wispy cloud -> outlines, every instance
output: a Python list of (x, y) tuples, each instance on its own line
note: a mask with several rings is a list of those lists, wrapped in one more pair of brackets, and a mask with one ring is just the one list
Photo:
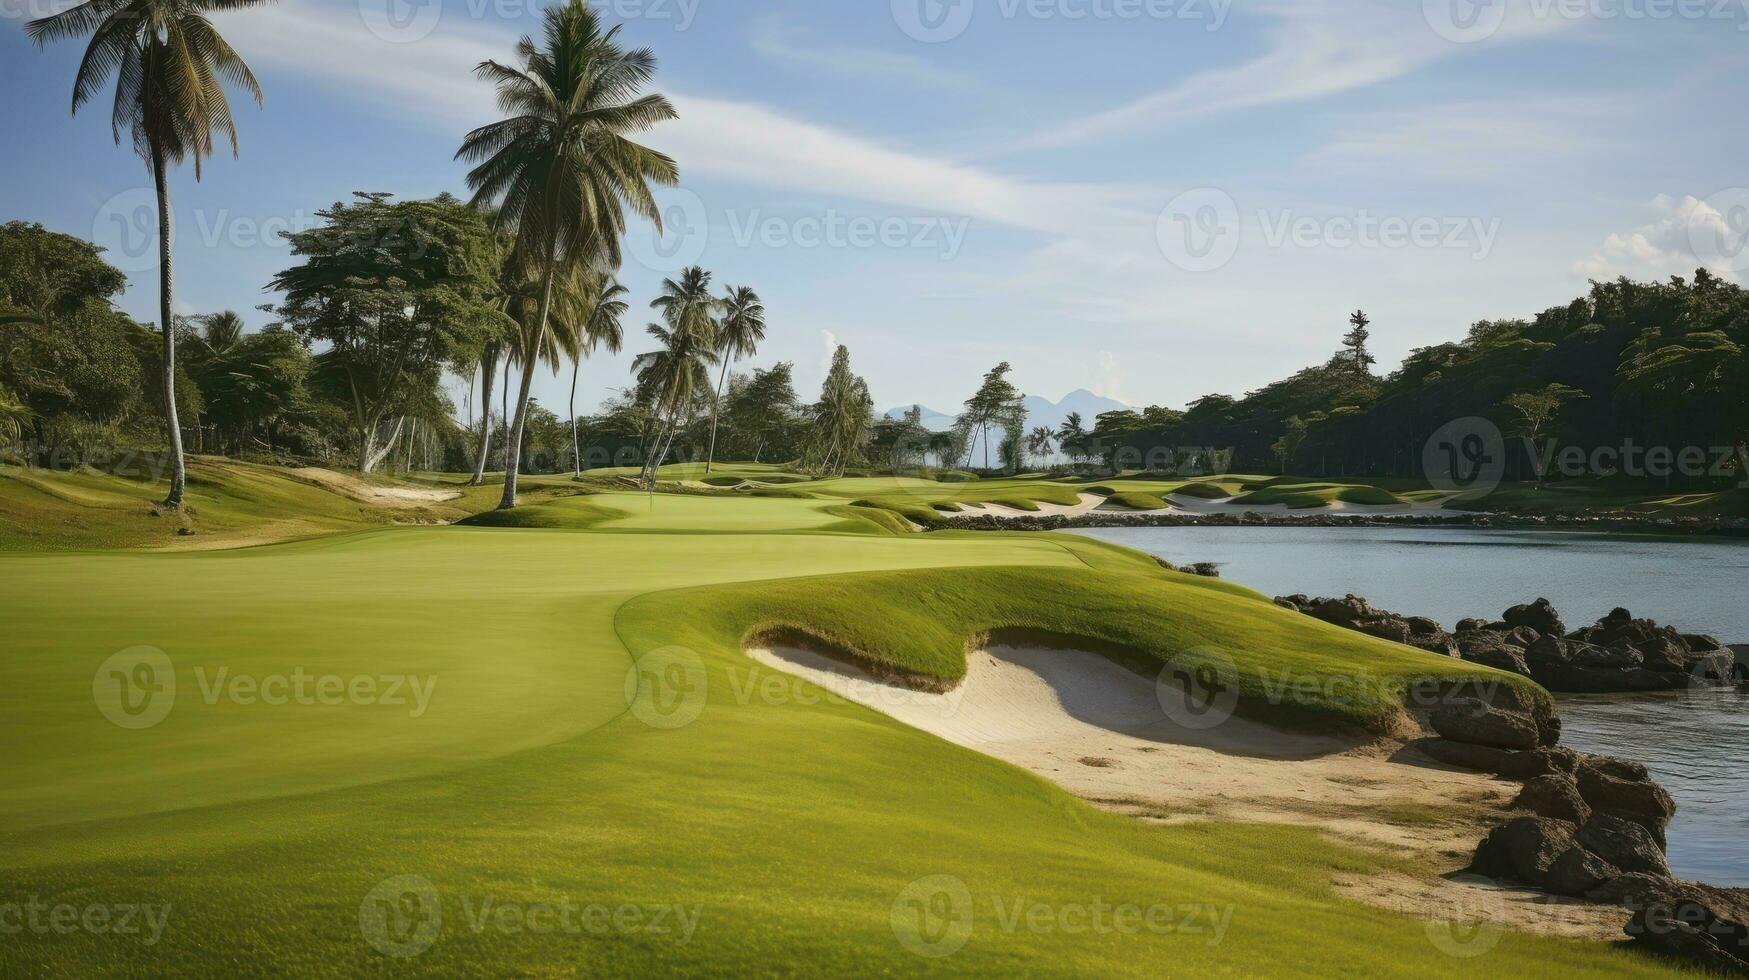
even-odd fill
[[(1293, 0), (1287, 4), (1271, 0), (1250, 5), (1244, 12), (1272, 19), (1263, 53), (1235, 67), (1200, 72), (1162, 90), (1075, 120), (1046, 127), (1015, 144), (1013, 149), (1059, 148), (1185, 119), (1269, 105), (1315, 100), (1397, 79), (1435, 61), (1481, 47), (1483, 43), (1459, 45), (1443, 37), (1429, 25), (1422, 4), (1389, 0)], [(1534, 16), (1527, 0), (1501, 0), (1509, 4), (1506, 18), (1487, 43), (1524, 38), (1561, 29), (1575, 21)]]
[(1518, 182), (1535, 173), (1560, 178), (1563, 164), (1576, 162), (1614, 142), (1600, 122), (1622, 117), (1629, 109), (1614, 98), (1606, 104), (1594, 98), (1467, 102), (1441, 106), (1436, 110), (1392, 111), (1361, 116), (1340, 127), (1328, 143), (1302, 157), (1302, 164), (1329, 173), (1349, 177), (1444, 181), (1508, 179)]
[(966, 92), (982, 92), (988, 88), (972, 76), (936, 66), (920, 58), (875, 49), (822, 42), (805, 34), (776, 17), (766, 16), (755, 21), (750, 36), (750, 44), (757, 53), (769, 59), (797, 64), (845, 77), (907, 84), (939, 91), (944, 88)]
[[(810, 191), (914, 210), (920, 215), (960, 215), (1022, 229), (1070, 234), (1092, 222), (1123, 220), (1125, 202), (1144, 196), (1124, 186), (1031, 180), (902, 149), (830, 126), (799, 119), (763, 104), (684, 94), (663, 85), (681, 117), (649, 134), (647, 142), (683, 161), (683, 175), (702, 175), (791, 191)], [(495, 112), (493, 91), (471, 73), (484, 58), (508, 58), (514, 35), (477, 29), (447, 29), (414, 43), (392, 44), (366, 31), (356, 19), (313, 16), (306, 0), (251, 11), (226, 20), (223, 27), (233, 45), (257, 62), (313, 76), (354, 98), (377, 101), (435, 125), (462, 131), (493, 119)]]

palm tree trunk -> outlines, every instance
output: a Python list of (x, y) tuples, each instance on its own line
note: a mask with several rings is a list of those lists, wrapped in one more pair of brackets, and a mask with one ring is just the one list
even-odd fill
[(495, 345), (491, 345), (483, 354), (480, 372), (482, 393), (481, 397), (482, 413), (480, 438), (473, 476), (469, 486), (479, 486), (483, 484), (485, 469), (488, 461), (491, 436), (491, 405), (494, 383), (497, 371), (498, 352)]
[(718, 416), (723, 389), (729, 364), (729, 358), (725, 355), (720, 374), (719, 381), (713, 401), (711, 417), (711, 427), (705, 472), (707, 476), (711, 473), (714, 462), (714, 452), (718, 428)]
[(155, 137), (150, 140), (151, 161), (158, 208), (159, 227), (160, 321), (164, 337), (163, 378), (170, 461), (170, 488), (164, 503), (167, 507), (180, 509), (183, 503), (186, 481), (185, 466), (175, 392), (175, 327), (173, 319), (173, 279), (172, 250), (174, 229), (162, 148)]
[(543, 291), (536, 328), (526, 340), (514, 425), (507, 435), (505, 488), (499, 509), (514, 509), (517, 505), (517, 487), (522, 441), (532, 380), (549, 314), (557, 260), (549, 256), (545, 273)]
[(569, 408), (571, 417), (571, 424), (573, 448), (574, 474), (574, 479), (580, 479), (582, 474), (578, 422), (575, 405), (576, 394), (581, 357), (574, 358), (573, 369), (573, 377), (570, 392)]

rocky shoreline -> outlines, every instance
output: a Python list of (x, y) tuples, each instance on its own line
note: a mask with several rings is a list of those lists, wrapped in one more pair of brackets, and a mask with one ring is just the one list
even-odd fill
[[(1462, 689), (1441, 691), (1419, 720), (1433, 735), (1410, 744), (1410, 750), (1446, 765), (1497, 775), (1523, 784), (1506, 819), (1479, 844), (1465, 873), (1524, 885), (1555, 895), (1622, 907), (1632, 912), (1625, 931), (1633, 940), (1716, 971), (1749, 975), (1749, 891), (1676, 880), (1667, 862), (1667, 830), (1677, 803), (1639, 763), (1559, 747), (1561, 723), (1549, 705), (1532, 702), (1514, 689), (1465, 685)], [(1278, 598), (1277, 604), (1343, 628), (1516, 673), (1558, 692), (1663, 691), (1736, 684), (1745, 678), (1736, 653), (1710, 637), (1684, 633), (1617, 609), (1595, 624), (1570, 632), (1546, 598), (1510, 608), (1497, 621), (1465, 620), (1451, 633), (1432, 620), (1382, 611), (1359, 597), (1314, 598), (1298, 595)]]
[(1676, 691), (1728, 686), (1749, 682), (1749, 666), (1738, 653), (1711, 636), (1684, 633), (1618, 608), (1593, 625), (1570, 631), (1548, 599), (1509, 608), (1499, 620), (1465, 619), (1450, 633), (1430, 618), (1399, 615), (1373, 607), (1366, 599), (1351, 595), (1340, 599), (1296, 595), (1276, 598), (1276, 604), (1344, 628), (1527, 677), (1554, 693), (1580, 694)]
[(1241, 514), (1133, 513), (1099, 512), (1079, 515), (1040, 515), (1002, 516), (983, 514), (948, 516), (925, 530), (1026, 531), (1053, 531), (1098, 528), (1149, 527), (1444, 527), (1520, 530), (1570, 530), (1730, 536), (1749, 536), (1749, 519), (1733, 518), (1646, 517), (1629, 515), (1566, 516), (1483, 513), (1454, 515), (1404, 514), (1308, 514), (1300, 516), (1246, 512)]

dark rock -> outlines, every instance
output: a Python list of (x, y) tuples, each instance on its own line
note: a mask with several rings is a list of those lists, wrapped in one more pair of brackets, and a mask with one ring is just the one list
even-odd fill
[(1430, 633), (1414, 633), (1407, 639), (1407, 644), (1421, 650), (1443, 656), (1455, 657), (1459, 655), (1457, 644), (1451, 634), (1441, 631)]
[(1570, 641), (1564, 641), (1568, 646), (1569, 666), (1581, 670), (1625, 670), (1640, 667), (1645, 663), (1645, 657), (1635, 648), (1625, 646), (1605, 647)]
[(1508, 750), (1528, 750), (1539, 747), (1540, 739), (1537, 724), (1527, 715), (1493, 706), (1474, 698), (1458, 698), (1433, 709), (1429, 717), (1433, 729), (1446, 739)]
[(1483, 630), (1458, 633), (1456, 641), (1460, 656), (1465, 660), (1528, 677), (1531, 672), (1522, 650), (1507, 645), (1504, 641), (1505, 634)]
[(1678, 636), (1659, 633), (1633, 647), (1626, 648), (1636, 652), (1646, 669), (1657, 672), (1686, 673), (1690, 670), (1694, 657), (1687, 644)]
[(1741, 975), (1749, 972), (1749, 892), (1742, 889), (1724, 889), (1688, 882), (1668, 882), (1651, 889), (1644, 889), (1630, 906), (1635, 911), (1625, 930), (1637, 942), (1717, 972)]
[(1300, 612), (1299, 606), (1293, 601), (1291, 597), (1278, 597), (1273, 601), (1277, 605), (1295, 612)]
[(1626, 873), (1639, 872), (1669, 878), (1670, 872), (1665, 855), (1648, 830), (1639, 824), (1605, 813), (1594, 813), (1590, 820), (1580, 829), (1574, 839), (1580, 845)]
[(1375, 620), (1383, 618), (1382, 613), (1374, 608), (1365, 600), (1352, 594), (1342, 599), (1322, 598), (1311, 600), (1307, 612), (1315, 618), (1337, 625), (1350, 627), (1359, 622)]
[(1398, 619), (1379, 619), (1353, 623), (1351, 628), (1363, 634), (1398, 643), (1406, 644), (1411, 636), (1410, 628), (1405, 621)]
[(1540, 634), (1564, 635), (1567, 631), (1558, 613), (1546, 598), (1539, 598), (1535, 603), (1513, 607), (1504, 614), (1503, 620), (1513, 627), (1526, 626), (1535, 630)]
[(1539, 817), (1518, 817), (1494, 829), (1478, 847), (1469, 870), (1474, 873), (1497, 879), (1514, 879), (1528, 884), (1541, 885), (1548, 880), (1549, 871), (1555, 860), (1574, 845), (1575, 829), (1571, 823)]
[(1666, 829), (1676, 810), (1674, 800), (1667, 791), (1652, 780), (1644, 767), (1638, 764), (1599, 756), (1588, 756), (1581, 759), (1574, 773), (1581, 796), (1594, 811), (1632, 822), (1644, 828), (1659, 845), (1663, 844)]
[(1641, 873), (1632, 873), (1622, 875), (1587, 893), (1586, 897), (1598, 903), (1628, 906), (1636, 906), (1652, 903), (1667, 895), (1675, 883), (1671, 878)]
[(1481, 619), (1462, 619), (1456, 625), (1456, 633), (1463, 633), (1483, 630), (1487, 625), (1486, 621)]
[(1536, 630), (1529, 627), (1516, 627), (1504, 636), (1502, 641), (1507, 645), (1523, 650), (1527, 650), (1541, 638), (1541, 634)]
[(1429, 757), (1452, 766), (1481, 772), (1498, 773), (1514, 754), (1500, 749), (1443, 739), (1430, 738), (1417, 741), (1414, 745)]
[(1512, 805), (1512, 809), (1525, 810), (1537, 815), (1581, 825), (1591, 817), (1592, 809), (1583, 798), (1574, 777), (1564, 774), (1549, 774), (1530, 779)]
[(1702, 634), (1683, 634), (1682, 639), (1692, 653), (1701, 653), (1724, 649), (1724, 645), (1714, 637)]
[(1403, 617), (1410, 627), (1412, 635), (1426, 635), (1446, 632), (1440, 624), (1431, 618), (1418, 616)]
[(1556, 859), (1549, 869), (1546, 886), (1552, 893), (1573, 897), (1582, 897), (1611, 881), (1621, 876), (1621, 872), (1603, 859), (1581, 847), (1576, 846), (1569, 849)]
[(1511, 753), (1498, 770), (1499, 774), (1510, 779), (1529, 781), (1539, 776), (1559, 774), (1572, 774), (1577, 766), (1578, 754), (1568, 748), (1548, 747), (1523, 752)]

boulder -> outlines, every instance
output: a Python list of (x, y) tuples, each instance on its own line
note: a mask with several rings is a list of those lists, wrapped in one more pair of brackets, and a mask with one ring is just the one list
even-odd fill
[(1557, 747), (1547, 747), (1510, 754), (1497, 771), (1502, 776), (1511, 779), (1528, 781), (1544, 775), (1571, 774), (1575, 771), (1579, 756), (1573, 750)]
[(1536, 815), (1583, 825), (1590, 817), (1593, 811), (1584, 799), (1574, 778), (1566, 774), (1548, 774), (1530, 779), (1512, 805), (1513, 809), (1528, 811)]
[(1376, 620), (1384, 617), (1364, 599), (1350, 594), (1342, 599), (1320, 598), (1311, 600), (1306, 609), (1308, 614), (1323, 621), (1350, 628), (1357, 622)]
[(1724, 649), (1724, 645), (1714, 637), (1702, 634), (1683, 634), (1682, 639), (1692, 653), (1701, 653)]
[(1526, 816), (1513, 819), (1490, 832), (1477, 849), (1469, 871), (1490, 878), (1515, 880), (1534, 885), (1544, 884), (1555, 861), (1574, 845), (1575, 829), (1572, 824), (1547, 818)]
[(1501, 618), (1512, 627), (1526, 626), (1542, 634), (1566, 635), (1567, 630), (1558, 613), (1546, 598), (1540, 598), (1532, 604), (1511, 607)]
[(1663, 851), (1647, 829), (1636, 823), (1605, 813), (1594, 813), (1573, 838), (1575, 842), (1624, 872), (1631, 873), (1637, 872), (1663, 877), (1670, 877), (1670, 871)]
[(1408, 645), (1436, 655), (1454, 657), (1459, 655), (1458, 647), (1452, 635), (1441, 630), (1433, 633), (1412, 633), (1406, 641)]
[(1663, 882), (1650, 885), (1636, 881), (1636, 896), (1627, 904), (1635, 910), (1625, 932), (1637, 942), (1716, 972), (1741, 975), (1749, 972), (1749, 890), (1716, 888), (1687, 882)]
[(1404, 618), (1411, 630), (1412, 635), (1424, 635), (1441, 634), (1445, 632), (1442, 626), (1436, 621), (1426, 617), (1412, 616)]
[(1527, 650), (1541, 638), (1541, 634), (1536, 630), (1529, 627), (1520, 626), (1514, 628), (1502, 637), (1502, 642), (1509, 646), (1523, 650)]
[(1547, 889), (1555, 894), (1572, 897), (1583, 897), (1621, 875), (1621, 871), (1583, 847), (1574, 846), (1558, 857), (1549, 868), (1546, 884)]
[(1400, 619), (1376, 619), (1378, 620), (1361, 621), (1351, 624), (1352, 629), (1363, 634), (1403, 644), (1408, 643), (1411, 633), (1408, 623)]
[(1460, 620), (1456, 625), (1456, 633), (1462, 633), (1480, 631), (1486, 628), (1487, 624), (1486, 620), (1470, 618)]
[(1436, 733), (1447, 739), (1511, 751), (1536, 749), (1540, 742), (1537, 725), (1529, 716), (1490, 705), (1476, 698), (1456, 698), (1433, 709), (1428, 719)]
[(1661, 847), (1666, 829), (1676, 810), (1675, 802), (1668, 792), (1651, 779), (1644, 767), (1635, 763), (1599, 756), (1586, 756), (1580, 760), (1575, 772), (1575, 780), (1581, 796), (1593, 811), (1629, 821), (1643, 827)]

